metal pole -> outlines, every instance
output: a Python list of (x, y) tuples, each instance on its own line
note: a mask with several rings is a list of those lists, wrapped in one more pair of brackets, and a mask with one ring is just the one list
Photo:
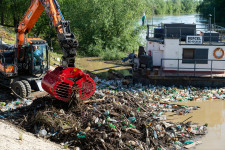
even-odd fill
[(212, 73), (213, 61), (212, 59), (211, 61), (211, 78), (213, 78)]
[(180, 45), (181, 43), (182, 36), (181, 33), (181, 27), (180, 29)]
[(167, 27), (165, 25), (165, 38), (167, 38)]
[(222, 43), (223, 39), (223, 28), (221, 32), (222, 32), (221, 37), (221, 39), (220, 39)]
[(179, 76), (179, 58), (178, 61), (178, 65), (177, 76)]
[(210, 45), (211, 43), (211, 19), (212, 15), (210, 13), (209, 15), (209, 24), (210, 36)]
[(193, 61), (195, 61), (194, 66), (194, 76), (196, 76), (196, 59)]
[(162, 64), (163, 58), (161, 58), (161, 70), (160, 68), (161, 72), (160, 70), (160, 76), (162, 76), (163, 67)]

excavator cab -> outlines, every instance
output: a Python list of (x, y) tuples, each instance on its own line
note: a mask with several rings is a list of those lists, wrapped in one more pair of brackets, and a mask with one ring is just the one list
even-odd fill
[(28, 46), (25, 49), (25, 64), (22, 66), (26, 67), (22, 69), (24, 70), (28, 70), (26, 71), (29, 72), (30, 75), (35, 75), (44, 74), (48, 71), (49, 67), (48, 54), (48, 47), (47, 43), (43, 40), (37, 40), (31, 39), (33, 40), (28, 40), (29, 42)]
[(32, 68), (32, 74), (42, 74), (47, 72), (48, 68), (48, 48), (47, 44), (34, 44), (31, 49), (32, 53), (31, 52), (32, 56), (32, 66), (31, 64)]

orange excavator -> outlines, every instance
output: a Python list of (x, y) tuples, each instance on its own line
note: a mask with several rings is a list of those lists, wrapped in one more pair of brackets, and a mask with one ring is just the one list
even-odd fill
[[(75, 62), (76, 50), (78, 46), (78, 43), (74, 35), (70, 30), (70, 22), (65, 20), (61, 12), (59, 4), (57, 0), (33, 0), (30, 5), (30, 6), (20, 22), (16, 32), (17, 33), (15, 46), (1, 43), (0, 46), (0, 84), (11, 88), (15, 95), (24, 98), (29, 96), (33, 90), (44, 90), (56, 98), (63, 101), (68, 102), (75, 93), (80, 100), (88, 99), (95, 91), (95, 84), (88, 74), (86, 74), (79, 69), (75, 67)], [(29, 38), (28, 34), (33, 27), (44, 10), (48, 16), (57, 33), (58, 40), (63, 52), (63, 56), (61, 60), (61, 66), (57, 67), (53, 71), (49, 71), (49, 48), (46, 41), (39, 38)]]

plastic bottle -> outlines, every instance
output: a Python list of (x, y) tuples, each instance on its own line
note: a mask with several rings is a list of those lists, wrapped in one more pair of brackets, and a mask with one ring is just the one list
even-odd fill
[(117, 120), (113, 119), (112, 119), (109, 117), (107, 117), (107, 121), (114, 122), (114, 123), (119, 122)]
[(86, 133), (81, 131), (77, 133), (77, 137), (80, 138), (85, 138), (86, 137)]
[(157, 139), (157, 134), (155, 130), (154, 131), (154, 138)]
[(136, 126), (131, 124), (129, 124), (129, 127), (134, 128), (136, 128)]
[(181, 145), (179, 146), (184, 145), (179, 141), (175, 141), (174, 144)]
[(158, 116), (161, 116), (163, 113), (164, 112), (160, 112), (159, 111)]
[(127, 119), (131, 122), (133, 122), (137, 119), (134, 117), (130, 117)]
[(137, 111), (140, 111), (140, 107), (139, 108), (138, 106)]
[(41, 137), (45, 137), (47, 135), (47, 131), (44, 129), (43, 129), (39, 131), (38, 135)]
[(115, 128), (115, 126), (113, 124), (109, 123), (109, 126), (113, 128), (114, 130)]
[(7, 104), (5, 102), (1, 102), (1, 106), (5, 106)]
[(191, 144), (195, 142), (192, 141), (184, 141), (185, 144)]

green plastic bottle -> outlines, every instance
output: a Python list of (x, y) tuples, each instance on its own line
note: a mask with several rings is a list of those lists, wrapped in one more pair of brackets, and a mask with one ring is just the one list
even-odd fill
[(109, 126), (113, 128), (114, 130), (115, 128), (115, 126), (113, 124), (109, 123)]
[(131, 124), (129, 124), (129, 127), (134, 128), (136, 128), (136, 126)]

